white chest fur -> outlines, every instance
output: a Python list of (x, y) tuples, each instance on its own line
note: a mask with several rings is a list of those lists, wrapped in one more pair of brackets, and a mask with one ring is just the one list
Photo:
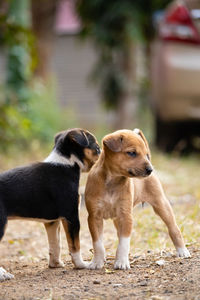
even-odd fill
[(116, 195), (106, 194), (101, 200), (99, 203), (99, 209), (100, 209), (104, 219), (115, 218), (117, 213), (117, 202)]

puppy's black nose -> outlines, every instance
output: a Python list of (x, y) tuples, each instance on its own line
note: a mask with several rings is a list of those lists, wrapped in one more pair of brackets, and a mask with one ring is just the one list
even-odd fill
[(152, 173), (153, 169), (152, 167), (148, 166), (146, 168), (146, 174), (149, 175)]

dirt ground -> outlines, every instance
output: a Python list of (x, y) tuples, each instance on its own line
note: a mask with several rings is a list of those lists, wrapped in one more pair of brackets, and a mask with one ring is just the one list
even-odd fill
[[(130, 255), (131, 269), (126, 271), (117, 270), (113, 270), (114, 256), (117, 241), (115, 231), (110, 221), (105, 223), (105, 233), (104, 237), (107, 254), (107, 262), (104, 269), (100, 270), (75, 270), (67, 253), (67, 246), (63, 230), (62, 235), (63, 244), (62, 247), (62, 257), (65, 262), (65, 268), (49, 269), (47, 264), (48, 250), (46, 235), (42, 224), (28, 221), (10, 221), (7, 230), (6, 234), (1, 244), (0, 250), (1, 264), (4, 268), (14, 274), (15, 278), (11, 280), (0, 283), (0, 300), (19, 299), (53, 299), (57, 300), (62, 299), (148, 299), (157, 300), (166, 299), (175, 300), (189, 299), (200, 300), (200, 251), (193, 245), (188, 246), (193, 257), (189, 259), (180, 259), (175, 256), (171, 245), (170, 251), (163, 251), (162, 249), (152, 250), (141, 249), (135, 252)], [(85, 208), (81, 208), (81, 233), (82, 251), (84, 259), (90, 260), (92, 256), (91, 250), (91, 241), (87, 227), (87, 217)], [(156, 262), (163, 259), (163, 266)]]

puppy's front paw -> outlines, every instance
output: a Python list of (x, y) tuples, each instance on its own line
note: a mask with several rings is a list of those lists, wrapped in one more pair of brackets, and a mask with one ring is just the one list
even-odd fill
[(73, 262), (76, 269), (82, 269), (87, 268), (87, 263), (84, 262), (80, 253), (80, 251), (73, 253), (69, 253), (71, 254), (72, 262)]
[(75, 268), (78, 269), (86, 269), (88, 265), (89, 264), (83, 261), (82, 261), (77, 264), (75, 264)]
[(49, 268), (60, 268), (64, 267), (64, 263), (61, 261), (50, 261), (49, 264)]
[(0, 281), (10, 280), (10, 279), (14, 278), (14, 275), (13, 275), (5, 270), (4, 268), (0, 267)]
[(120, 269), (125, 270), (130, 269), (130, 264), (128, 258), (123, 258), (125, 259), (116, 259), (115, 263), (114, 264), (114, 269)]
[(178, 257), (187, 258), (191, 257), (189, 250), (185, 247), (181, 248), (177, 248), (177, 255)]
[(102, 269), (104, 265), (104, 261), (100, 260), (95, 260), (95, 259), (91, 261), (87, 266), (88, 269), (94, 269), (92, 270), (97, 269)]

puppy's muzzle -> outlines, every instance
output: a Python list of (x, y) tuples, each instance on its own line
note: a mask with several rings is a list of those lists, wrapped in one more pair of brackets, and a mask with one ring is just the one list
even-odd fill
[(141, 168), (136, 168), (135, 170), (133, 169), (129, 169), (128, 172), (130, 177), (145, 177), (149, 176), (152, 172), (153, 171), (153, 167), (152, 166), (148, 164), (149, 165), (147, 165), (140, 169)]
[(148, 176), (152, 173), (153, 169), (151, 166), (147, 166), (145, 169), (147, 177)]

